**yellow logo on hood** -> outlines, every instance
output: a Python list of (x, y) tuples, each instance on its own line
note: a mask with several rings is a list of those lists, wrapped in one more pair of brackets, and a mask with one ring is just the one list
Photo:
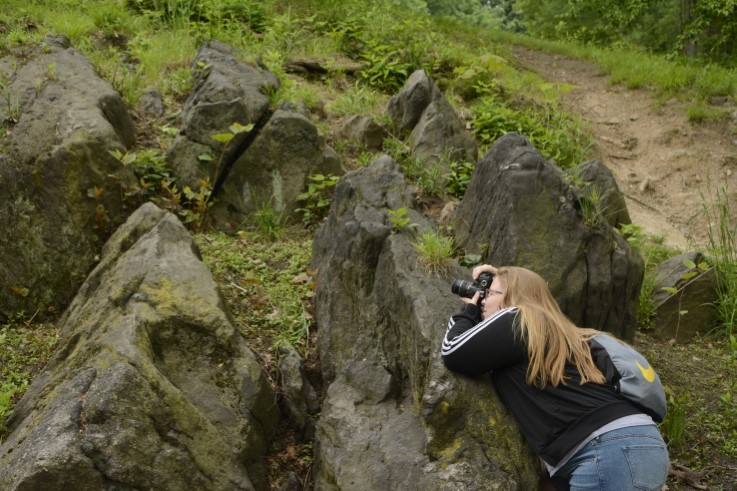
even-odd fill
[(649, 382), (653, 382), (655, 378), (655, 373), (653, 369), (649, 365), (646, 369), (638, 363), (640, 362), (635, 361), (635, 362), (640, 370), (645, 379)]

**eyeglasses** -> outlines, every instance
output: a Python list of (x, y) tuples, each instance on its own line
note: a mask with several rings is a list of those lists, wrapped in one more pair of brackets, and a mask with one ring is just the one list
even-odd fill
[(489, 294), (497, 294), (502, 295), (505, 293), (497, 290), (488, 289)]

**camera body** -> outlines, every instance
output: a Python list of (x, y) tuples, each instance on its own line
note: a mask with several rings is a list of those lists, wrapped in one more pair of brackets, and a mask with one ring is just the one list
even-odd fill
[(453, 281), (451, 288), (451, 292), (461, 297), (472, 298), (476, 292), (479, 292), (479, 301), (485, 298), (487, 291), (490, 287), (494, 277), (494, 274), (489, 272), (484, 272), (479, 274), (478, 280), (474, 282), (467, 280), (462, 280), (458, 279)]

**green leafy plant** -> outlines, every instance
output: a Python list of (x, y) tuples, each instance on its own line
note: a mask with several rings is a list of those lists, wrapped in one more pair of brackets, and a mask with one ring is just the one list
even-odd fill
[(461, 266), (464, 266), (470, 268), (474, 267), (481, 264), (482, 258), (481, 254), (473, 253), (468, 253), (463, 256), (459, 262)]
[(413, 247), (418, 254), (418, 261), (432, 273), (438, 273), (444, 271), (448, 266), (457, 249), (454, 242), (453, 238), (442, 235), (436, 231), (429, 231), (419, 235), (416, 242), (412, 243)]
[(387, 92), (396, 92), (404, 83), (409, 75), (410, 66), (401, 60), (401, 51), (396, 47), (389, 45), (375, 43), (371, 43), (367, 50), (362, 53), (361, 57), (366, 66), (359, 72), (359, 79), (368, 85)]
[(564, 169), (578, 164), (586, 159), (590, 152), (591, 144), (590, 137), (579, 119), (553, 106), (532, 107), (521, 109), (516, 109), (492, 96), (484, 98), (472, 108), (472, 133), (484, 144), (491, 144), (506, 133), (515, 132), (525, 135), (545, 158), (554, 160), (558, 166)]
[(450, 163), (450, 171), (446, 177), (446, 190), (448, 194), (457, 198), (461, 198), (465, 195), (473, 173), (475, 169), (474, 163), (455, 161)]
[(138, 194), (147, 199), (158, 195), (164, 191), (163, 183), (165, 182), (170, 186), (176, 182), (176, 180), (168, 166), (166, 156), (157, 150), (149, 149), (138, 152), (127, 152), (123, 153), (119, 149), (115, 149), (108, 152), (125, 166), (131, 166), (134, 173), (138, 180), (139, 188), (135, 190), (129, 191), (128, 196)]
[[(208, 178), (199, 180), (196, 189), (186, 185), (180, 189), (175, 178), (168, 167), (165, 156), (156, 150), (144, 150), (138, 153), (132, 152), (123, 153), (116, 148), (109, 153), (126, 166), (131, 166), (138, 180), (139, 188), (127, 192), (127, 197), (140, 195), (144, 199), (153, 201), (181, 217), (183, 222), (196, 230), (202, 230), (206, 224), (207, 214), (212, 205), (211, 198), (213, 187)], [(99, 196), (102, 190), (94, 189), (87, 192), (90, 197)]]
[(389, 216), (389, 220), (391, 225), (392, 234), (403, 230), (418, 228), (418, 224), (410, 223), (410, 218), (406, 216), (407, 211), (408, 211), (406, 207), (402, 207), (396, 210), (387, 209), (387, 212)]
[(310, 174), (308, 178), (307, 190), (297, 196), (296, 201), (304, 204), (295, 210), (302, 215), (302, 220), (305, 226), (309, 228), (317, 225), (320, 221), (326, 217), (332, 198), (333, 191), (340, 178), (334, 175)]
[(676, 396), (670, 387), (666, 387), (667, 401), (667, 411), (666, 416), (660, 427), (667, 439), (669, 447), (674, 448), (679, 448), (684, 439), (687, 427), (687, 418), (686, 416), (688, 404), (690, 397), (687, 390)]
[[(252, 131), (254, 127), (253, 123), (243, 125), (237, 122), (235, 122), (228, 127), (228, 132), (215, 134), (211, 135), (211, 138), (219, 142), (225, 144), (221, 152), (216, 169), (215, 175), (217, 176), (222, 166), (223, 161), (228, 149), (234, 138), (238, 135)], [(199, 156), (200, 160), (205, 160), (212, 159), (209, 154), (206, 153)]]

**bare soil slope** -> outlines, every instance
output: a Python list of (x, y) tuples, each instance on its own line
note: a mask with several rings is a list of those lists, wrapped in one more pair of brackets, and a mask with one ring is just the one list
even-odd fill
[(590, 125), (594, 143), (594, 158), (602, 161), (612, 170), (627, 201), (628, 209), (634, 224), (640, 226), (648, 234), (665, 237), (665, 244), (682, 250), (702, 247), (707, 242), (707, 225), (703, 216), (704, 202), (701, 195), (708, 196), (707, 177), (711, 182), (713, 193), (727, 178), (732, 198), (737, 188), (737, 139), (734, 121), (727, 123), (694, 124), (688, 121), (685, 106), (674, 99), (657, 108), (652, 93), (646, 90), (631, 90), (609, 83), (609, 78), (594, 65), (587, 62), (515, 47), (516, 58), (522, 67), (535, 72), (549, 82), (569, 84), (577, 87), (564, 95), (562, 105), (566, 110), (579, 115)]

